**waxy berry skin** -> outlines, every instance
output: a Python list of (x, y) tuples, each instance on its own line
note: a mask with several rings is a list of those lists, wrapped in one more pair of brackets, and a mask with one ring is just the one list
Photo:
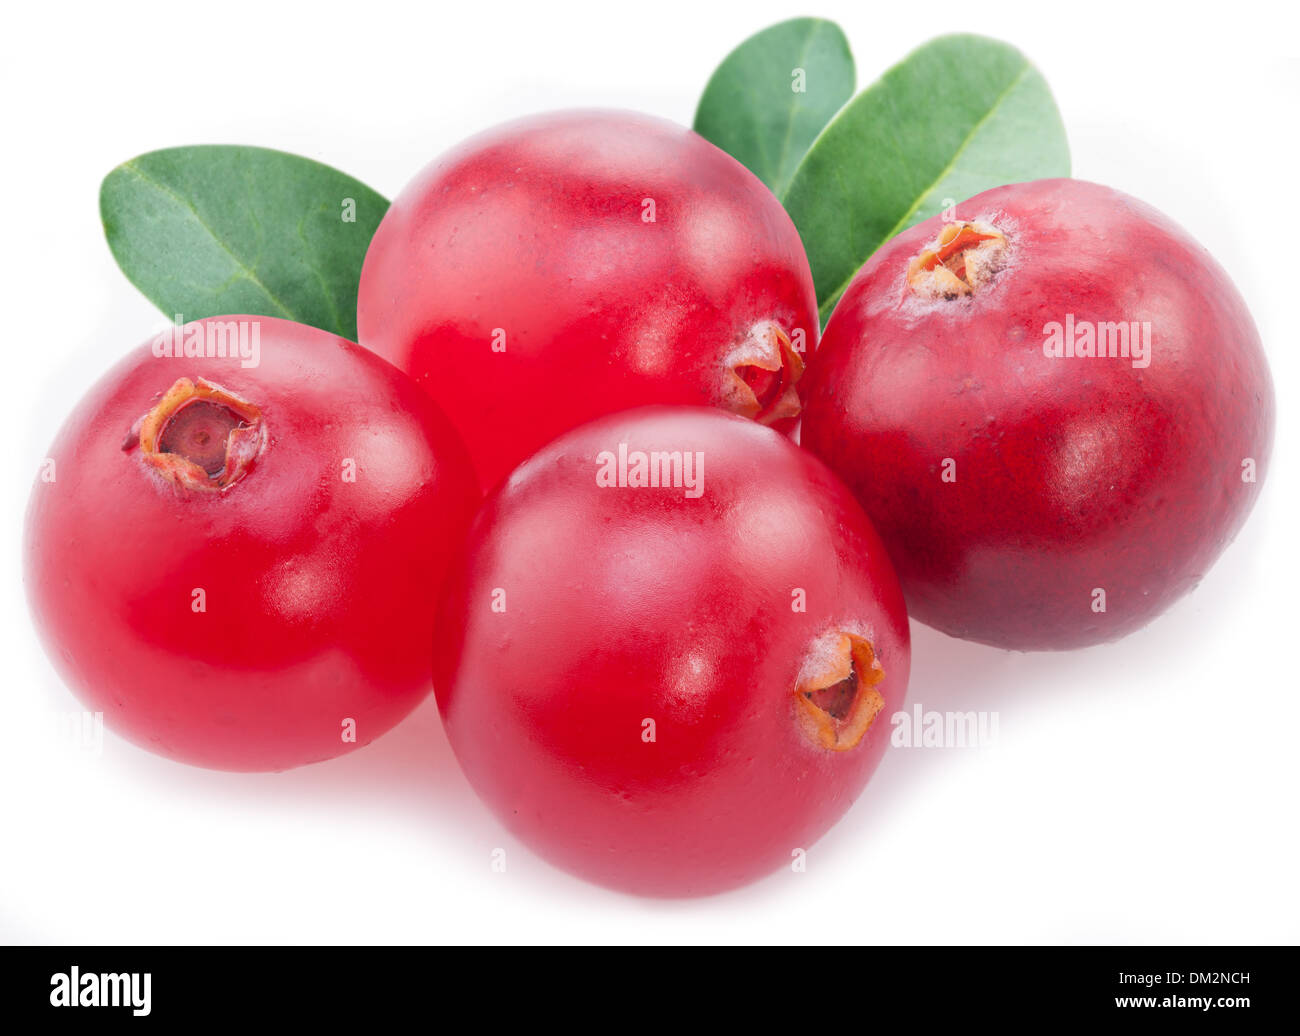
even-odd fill
[[(182, 333), (240, 321), (259, 328), (259, 363), (245, 368), (239, 358), (157, 356), (151, 342), (129, 354), (76, 404), (50, 450), (54, 480), (37, 479), (28, 511), (25, 550), (26, 582), (34, 619), (52, 661), (87, 710), (103, 712), (105, 725), (147, 749), (180, 761), (224, 770), (280, 770), (340, 755), (385, 733), (431, 690), (431, 640), (437, 594), (451, 558), (458, 553), (479, 496), (467, 455), (448, 422), (406, 376), (365, 349), (319, 330), (272, 318), (231, 316), (188, 324)], [(355, 740), (344, 740), (346, 719), (355, 721)]]
[[(772, 429), (713, 409), (651, 407), (605, 417), (566, 434), (525, 463), (488, 498), (471, 531), (465, 560), (449, 579), (435, 639), (435, 687), (450, 742), (472, 785), (514, 834), (552, 862), (597, 883), (648, 896), (700, 895), (735, 887), (787, 865), (831, 826), (859, 794), (889, 742), (890, 718), (903, 702), (910, 664), (909, 632), (902, 597), (888, 558), (859, 506), (821, 463)], [(635, 456), (659, 451), (703, 458), (703, 484), (635, 485)], [(630, 458), (620, 473), (620, 449)]]
[[(952, 635), (1013, 649), (1063, 649), (1111, 640), (1141, 627), (1194, 587), (1241, 526), (1255, 501), (1267, 467), (1274, 425), (1274, 393), (1258, 334), (1240, 294), (1212, 256), (1169, 219), (1136, 199), (1099, 185), (1060, 178), (995, 188), (957, 206), (957, 224), (936, 217), (893, 238), (856, 276), (832, 315), (805, 389), (802, 442), (841, 476), (858, 497), (889, 548), (914, 617)], [(1149, 354), (1123, 357), (1120, 322), (1150, 341)], [(1089, 327), (1121, 355), (1087, 356)], [(1065, 354), (1066, 327), (1074, 355)]]
[(645, 404), (715, 405), (788, 431), (798, 418), (796, 382), (815, 346), (819, 328), (814, 286), (799, 234), (775, 196), (741, 164), (690, 130), (646, 115), (612, 111), (570, 111), (535, 116), (496, 127), (463, 143), (424, 169), (393, 203), (372, 240), (361, 276), (358, 307), (359, 340), (416, 378), (460, 429), (486, 489), (556, 435), (594, 417)]

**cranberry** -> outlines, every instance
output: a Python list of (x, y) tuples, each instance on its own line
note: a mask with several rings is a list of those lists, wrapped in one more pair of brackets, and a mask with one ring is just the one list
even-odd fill
[(449, 739), (471, 783), (513, 832), (553, 862), (595, 881), (645, 895), (704, 894), (739, 885), (791, 861), (846, 811), (874, 769), (889, 739), (889, 716), (902, 705), (911, 658), (903, 599), (887, 556), (857, 503), (821, 463), (775, 431), (710, 408), (648, 408), (599, 418), (542, 449), (491, 495), (472, 527), (465, 560), (449, 579), (435, 639), (435, 686)]
[(859, 272), (831, 317), (807, 391), (802, 441), (844, 478), (870, 515), (895, 560), (912, 615), (947, 633), (1009, 648), (1058, 650), (1117, 638), (1147, 623), (1195, 585), (1246, 519), (1268, 464), (1274, 420), (1273, 390), (1257, 332), (1241, 296), (1213, 257), (1166, 217), (1136, 199), (1094, 184), (1060, 178), (996, 188), (963, 203), (958, 220), (931, 219), (894, 238)]
[(649, 403), (716, 405), (788, 431), (798, 418), (797, 381), (819, 330), (813, 282), (798, 233), (773, 194), (745, 168), (699, 135), (665, 121), (630, 112), (558, 112), (509, 123), (471, 139), (427, 167), (393, 203), (372, 241), (360, 279), (358, 319), (360, 341), (414, 376), (461, 429), (484, 485), (490, 486), (539, 447), (566, 430), (599, 415)]
[(105, 723), (146, 748), (185, 762), (229, 770), (277, 770), (335, 756), (381, 735), (410, 711), (431, 689), (430, 643), (437, 594), (450, 558), (458, 552), (479, 496), (468, 459), (449, 423), (405, 375), (364, 349), (316, 329), (265, 317), (220, 317), (189, 324), (128, 355), (79, 402), (58, 435), (30, 503), (25, 550), (26, 580), (36, 623), (54, 663), (88, 709), (104, 713)]

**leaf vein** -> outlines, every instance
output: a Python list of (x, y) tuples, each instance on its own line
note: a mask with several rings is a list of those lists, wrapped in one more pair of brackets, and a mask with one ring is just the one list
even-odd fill
[(286, 318), (294, 319), (294, 314), (279, 297), (275, 295), (256, 273), (235, 254), (202, 217), (192, 203), (177, 193), (168, 185), (149, 175), (135, 163), (135, 160), (129, 160), (120, 167), (127, 170), (189, 211), (197, 223), (228, 256), (245, 277), (260, 289), (269, 300), (279, 308)]

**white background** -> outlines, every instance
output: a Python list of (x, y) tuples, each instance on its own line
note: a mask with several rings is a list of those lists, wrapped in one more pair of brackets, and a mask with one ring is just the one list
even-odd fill
[[(822, 2), (814, 13), (787, 2), (610, 4), (273, 4), (219, 4), (20, 5), (7, 12), (0, 71), (5, 157), (0, 166), (5, 379), (0, 610), (4, 632), (0, 762), (0, 942), (339, 942), (436, 941), (1295, 942), (1300, 936), (1297, 845), (1296, 517), (1296, 332), (1300, 70), (1295, 5), (904, 3)], [(118, 356), (147, 337), (160, 317), (115, 268), (98, 224), (98, 182), (115, 164), (146, 150), (188, 143), (249, 143), (299, 152), (351, 172), (388, 196), (442, 149), (496, 121), (537, 110), (580, 105), (635, 107), (686, 123), (714, 65), (751, 31), (804, 12), (836, 18), (849, 33), (862, 86), (929, 36), (978, 30), (1019, 45), (1053, 86), (1070, 135), (1075, 174), (1135, 193), (1180, 221), (1222, 260), (1250, 303), (1269, 354), (1280, 404), (1273, 472), (1248, 526), (1197, 590), (1149, 628), (1114, 645), (1059, 655), (1018, 655), (958, 642), (916, 625), (911, 700), (928, 708), (999, 710), (1000, 741), (986, 750), (892, 750), (854, 809), (810, 854), (807, 873), (779, 873), (743, 891), (697, 902), (642, 901), (591, 887), (538, 861), (481, 809), (450, 755), (432, 698), (398, 730), (349, 757), (281, 775), (235, 776), (172, 764), (108, 735), (97, 758), (54, 734), (54, 717), (78, 708), (35, 644), (18, 569), (22, 512), (37, 466), (71, 403)], [(490, 871), (491, 850), (507, 849), (507, 873)]]

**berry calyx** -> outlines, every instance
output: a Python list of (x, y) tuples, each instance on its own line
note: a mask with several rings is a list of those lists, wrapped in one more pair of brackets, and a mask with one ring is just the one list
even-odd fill
[(723, 390), (724, 404), (731, 411), (766, 425), (798, 416), (801, 408), (796, 386), (804, 371), (804, 363), (785, 331), (773, 321), (764, 320), (754, 325), (739, 346), (726, 358)]
[(929, 298), (941, 297), (949, 299), (972, 294), (990, 279), (1003, 264), (1007, 245), (1006, 237), (997, 228), (982, 222), (946, 223), (936, 240), (912, 259), (908, 269), (908, 283), (914, 293)]
[(157, 405), (140, 419), (124, 447), (130, 449), (139, 444), (145, 463), (182, 490), (223, 491), (245, 475), (267, 440), (260, 407), (201, 377), (196, 381), (181, 377), (163, 394)]
[(815, 744), (832, 751), (846, 751), (858, 745), (884, 706), (884, 698), (876, 687), (885, 676), (869, 639), (856, 633), (834, 631), (815, 640), (806, 658), (795, 691), (797, 713), (804, 734)]

